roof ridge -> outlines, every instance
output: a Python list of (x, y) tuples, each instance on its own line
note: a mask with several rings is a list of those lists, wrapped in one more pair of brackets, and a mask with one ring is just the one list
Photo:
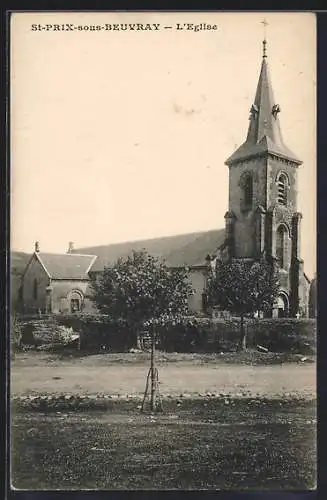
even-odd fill
[(93, 257), (96, 255), (92, 254), (82, 254), (75, 252), (70, 253), (64, 252), (65, 253), (53, 252), (37, 252), (37, 254), (42, 255), (46, 255), (59, 256), (63, 257), (64, 256), (72, 256), (89, 257)]
[(63, 255), (70, 255), (84, 257), (91, 257), (93, 258), (97, 256), (94, 254), (84, 254), (72, 252), (70, 253), (66, 253)]
[(52, 272), (51, 274), (45, 265), (39, 253), (40, 252), (34, 252), (34, 253), (31, 260), (35, 257), (40, 263), (43, 268), (47, 274), (49, 278), (52, 278)]
[(179, 267), (185, 265), (190, 266), (203, 264), (208, 253), (213, 253), (220, 245), (225, 234), (225, 229), (221, 227), (213, 229), (181, 234), (165, 238), (153, 238), (150, 240), (142, 240), (137, 244), (134, 242), (104, 245), (92, 248), (93, 252), (98, 256), (92, 267), (92, 271), (100, 271), (105, 265), (110, 265), (117, 261), (119, 257), (126, 256), (132, 252), (133, 246), (135, 250), (142, 247), (151, 254), (163, 259), (168, 267)]
[(302, 164), (302, 161), (284, 144), (280, 145), (276, 143), (267, 135), (264, 135), (258, 143), (252, 144), (246, 141), (225, 161), (225, 164), (228, 165), (253, 157), (265, 154), (272, 154), (288, 160), (296, 164)]
[[(196, 235), (199, 237), (204, 234), (211, 233), (219, 231), (224, 228), (215, 228), (217, 229), (212, 229), (182, 233), (175, 234), (171, 235), (159, 236), (155, 237), (145, 238), (134, 240), (128, 240), (98, 245), (91, 246), (86, 246), (80, 247), (81, 251), (84, 248), (89, 248), (96, 249), (105, 248), (109, 246), (120, 245), (130, 244), (135, 243), (150, 242), (148, 241), (162, 240), (172, 238), (182, 237)], [(78, 254), (74, 252), (75, 256)]]

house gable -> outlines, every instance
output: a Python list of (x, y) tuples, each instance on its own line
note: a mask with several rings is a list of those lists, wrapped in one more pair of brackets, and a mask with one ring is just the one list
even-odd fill
[(22, 295), (22, 301), (24, 309), (32, 312), (45, 311), (46, 305), (46, 289), (49, 285), (51, 281), (50, 276), (38, 258), (37, 254), (34, 253), (27, 265), (23, 274)]

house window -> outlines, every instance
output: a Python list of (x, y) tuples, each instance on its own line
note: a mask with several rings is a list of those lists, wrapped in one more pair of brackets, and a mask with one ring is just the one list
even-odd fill
[(276, 245), (276, 255), (279, 266), (283, 269), (285, 266), (285, 260), (286, 242), (287, 230), (285, 226), (284, 225), (280, 225), (277, 230)]
[(287, 205), (287, 194), (288, 188), (289, 182), (288, 184), (288, 179), (285, 173), (280, 173), (277, 179), (277, 200), (279, 204), (283, 205)]
[(72, 298), (71, 301), (71, 313), (79, 312), (81, 308), (80, 305), (81, 307), (80, 299), (76, 298)]
[(38, 286), (37, 279), (34, 279), (33, 288), (33, 296), (34, 300), (37, 300), (38, 296)]

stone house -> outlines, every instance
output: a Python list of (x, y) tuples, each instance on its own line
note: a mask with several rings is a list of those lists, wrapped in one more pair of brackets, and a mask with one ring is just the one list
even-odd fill
[(40, 251), (38, 243), (36, 243), (35, 250), (30, 259), (26, 267), (22, 277), (22, 284), (20, 290), (20, 311), (24, 313), (71, 313), (83, 310), (86, 312), (92, 310), (92, 304), (89, 298), (89, 271), (96, 259), (95, 255), (85, 255), (68, 253), (64, 254), (46, 253)]

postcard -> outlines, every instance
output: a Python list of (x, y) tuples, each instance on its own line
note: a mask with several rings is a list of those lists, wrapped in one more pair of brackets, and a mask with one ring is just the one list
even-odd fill
[(11, 415), (11, 487), (16, 490), (225, 490), (242, 491), (311, 490), (316, 488), (316, 143), (316, 15), (302, 12), (34, 12), (12, 12), (10, 16), (11, 326), (10, 381)]

